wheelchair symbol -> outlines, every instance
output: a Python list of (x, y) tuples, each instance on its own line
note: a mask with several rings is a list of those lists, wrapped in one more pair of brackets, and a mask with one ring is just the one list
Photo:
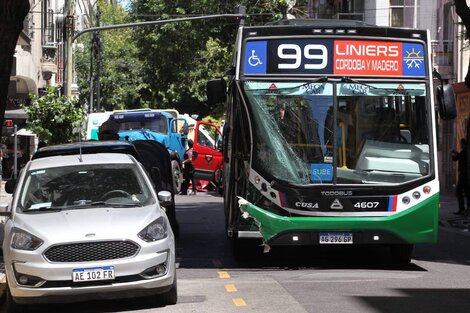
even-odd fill
[(252, 66), (262, 65), (263, 64), (259, 58), (259, 57), (255, 55), (255, 50), (252, 50), (252, 53), (248, 60), (249, 65)]

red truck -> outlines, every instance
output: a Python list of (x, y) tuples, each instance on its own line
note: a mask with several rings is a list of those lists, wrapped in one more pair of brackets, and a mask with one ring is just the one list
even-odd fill
[(208, 181), (211, 186), (207, 186), (209, 190), (216, 189), (220, 192), (222, 184), (222, 168), (223, 164), (222, 147), (222, 134), (219, 127), (211, 123), (200, 121), (198, 121), (195, 126), (193, 145), (188, 151), (195, 169), (195, 173), (194, 175), (197, 180)]

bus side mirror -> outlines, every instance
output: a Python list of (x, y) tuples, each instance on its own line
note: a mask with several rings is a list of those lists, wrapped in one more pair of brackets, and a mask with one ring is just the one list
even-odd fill
[(207, 83), (207, 90), (208, 104), (211, 106), (216, 104), (225, 102), (226, 100), (226, 89), (227, 89), (225, 80), (222, 78), (218, 79), (210, 80)]
[(455, 94), (452, 86), (448, 85), (442, 85), (437, 87), (437, 91), (436, 93), (439, 111), (440, 117), (444, 120), (450, 120), (456, 118), (456, 105)]

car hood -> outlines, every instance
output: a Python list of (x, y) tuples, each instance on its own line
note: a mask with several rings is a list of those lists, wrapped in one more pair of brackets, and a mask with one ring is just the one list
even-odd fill
[(30, 214), (15, 214), (14, 226), (23, 229), (44, 240), (46, 244), (53, 244), (59, 242), (69, 242), (91, 240), (126, 239), (136, 239), (138, 233), (153, 221), (162, 215), (160, 210), (156, 205), (143, 207), (109, 208), (91, 208), (70, 210), (66, 210), (58, 212), (45, 212)]

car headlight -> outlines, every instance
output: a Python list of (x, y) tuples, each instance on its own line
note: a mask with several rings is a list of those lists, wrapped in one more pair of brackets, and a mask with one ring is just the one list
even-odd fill
[(162, 217), (160, 217), (154, 221), (146, 227), (140, 232), (139, 231), (138, 237), (147, 242), (150, 242), (159, 240), (163, 239), (167, 237), (167, 225), (165, 219)]
[(15, 227), (15, 228), (12, 229), (12, 235), (11, 246), (13, 249), (33, 251), (40, 247), (44, 242), (39, 238), (21, 229)]

